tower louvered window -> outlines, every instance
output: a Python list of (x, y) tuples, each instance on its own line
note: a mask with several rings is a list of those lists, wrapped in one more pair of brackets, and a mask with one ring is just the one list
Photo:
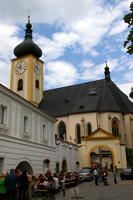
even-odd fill
[(23, 89), (23, 80), (21, 78), (18, 82), (18, 91), (24, 90)]

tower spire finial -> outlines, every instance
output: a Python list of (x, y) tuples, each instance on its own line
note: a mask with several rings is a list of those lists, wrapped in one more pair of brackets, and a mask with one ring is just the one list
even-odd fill
[(105, 79), (110, 79), (110, 74), (109, 67), (107, 65), (107, 60), (105, 60), (106, 66), (104, 69), (105, 69), (104, 74), (105, 72)]
[(30, 23), (30, 9), (28, 9), (28, 23)]

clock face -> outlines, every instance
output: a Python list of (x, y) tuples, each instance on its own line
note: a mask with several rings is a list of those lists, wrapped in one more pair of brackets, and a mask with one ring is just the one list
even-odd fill
[(41, 72), (41, 67), (39, 63), (35, 63), (34, 66), (34, 70), (37, 75), (39, 75)]
[(16, 72), (17, 74), (21, 74), (24, 73), (25, 69), (26, 71), (26, 63), (22, 61), (23, 62), (19, 62), (16, 66)]

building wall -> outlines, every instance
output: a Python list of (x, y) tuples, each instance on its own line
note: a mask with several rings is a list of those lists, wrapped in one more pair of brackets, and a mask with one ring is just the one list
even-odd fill
[[(133, 142), (133, 116), (130, 114), (126, 114), (124, 115), (120, 113), (116, 112), (105, 112), (101, 113), (91, 112), (92, 113), (88, 113), (72, 114), (67, 116), (57, 117), (57, 121), (58, 120), (55, 124), (55, 128), (56, 132), (58, 131), (58, 127), (61, 121), (65, 122), (66, 128), (66, 137), (69, 142), (71, 142), (70, 141), (77, 145), (76, 136), (76, 125), (78, 124), (83, 127), (83, 122), (80, 121), (84, 120), (84, 134), (83, 136), (81, 132), (81, 137), (85, 136), (86, 138), (87, 136), (87, 128), (86, 126), (88, 122), (91, 124), (92, 132), (93, 132), (99, 128), (100, 128), (106, 131), (111, 134), (112, 134), (112, 119), (115, 119), (114, 118), (118, 121), (119, 127), (120, 136), (120, 141), (116, 141), (115, 144), (111, 141), (104, 141), (104, 140), (99, 143), (99, 145), (107, 145), (107, 143), (112, 150), (114, 150), (115, 158), (115, 164), (116, 164), (118, 168), (125, 168), (126, 166), (126, 160), (125, 147), (132, 148)], [(88, 152), (90, 148), (89, 149), (90, 145), (92, 147), (96, 145), (98, 143), (95, 141), (91, 141), (88, 147), (88, 142), (87, 144), (82, 142), (82, 145), (78, 145), (78, 159), (80, 163), (81, 163), (80, 168), (87, 166), (88, 166)], [(72, 138), (72, 140), (70, 140), (70, 135)], [(123, 144), (123, 146), (119, 145)], [(123, 157), (122, 155), (123, 152)]]
[[(132, 115), (128, 114), (125, 114), (121, 121), (121, 113), (113, 112), (108, 112), (100, 113), (92, 112), (90, 113), (86, 113), (74, 114), (66, 116), (59, 117), (55, 118), (58, 120), (55, 125), (56, 134), (58, 130), (58, 126), (61, 120), (62, 121), (65, 123), (66, 127), (66, 138), (69, 142), (70, 140), (70, 135), (72, 138), (71, 142), (75, 143), (74, 139), (76, 138), (76, 125), (79, 124), (81, 125), (81, 119), (84, 118), (85, 130), (85, 138), (87, 135), (87, 128), (86, 126), (89, 121), (91, 124), (92, 132), (96, 130), (97, 128), (101, 128), (112, 134), (112, 129), (111, 122), (113, 118), (116, 118), (118, 120), (120, 133), (121, 135), (121, 142), (125, 144), (126, 142), (126, 146), (130, 148), (132, 148), (133, 140), (133, 120), (130, 119), (133, 119)], [(121, 125), (122, 123), (122, 127)]]
[(66, 165), (65, 171), (67, 172), (70, 172), (79, 171), (79, 166), (76, 165), (76, 163), (78, 160), (78, 156), (77, 147), (73, 144), (71, 144), (66, 141), (64, 141), (58, 138), (57, 140), (56, 138), (56, 155), (55, 160), (56, 158), (56, 163), (60, 164), (59, 165), (59, 171), (63, 170), (62, 169), (62, 164), (64, 159), (66, 163)]
[[(54, 118), (47, 114), (42, 111), (22, 98), (6, 88), (0, 85), (0, 110), (4, 105), (5, 111), (5, 115), (4, 124), (1, 120), (3, 120), (0, 118), (0, 158), (2, 158), (2, 171), (9, 171), (13, 166), (15, 169), (20, 162), (30, 163), (32, 170), (29, 168), (34, 174), (42, 173), (46, 171), (46, 167), (44, 163), (44, 159), (50, 159), (50, 168), (53, 173), (55, 172), (55, 129), (54, 124), (56, 121)], [(27, 128), (24, 132), (24, 117), (28, 118), (27, 119)], [(0, 117), (3, 117), (1, 113)]]

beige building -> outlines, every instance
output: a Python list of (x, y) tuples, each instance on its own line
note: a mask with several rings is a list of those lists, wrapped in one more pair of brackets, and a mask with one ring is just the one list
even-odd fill
[(58, 130), (61, 138), (65, 135), (66, 139), (74, 143), (78, 145), (78, 159), (80, 163), (80, 168), (85, 167), (94, 167), (100, 165), (109, 169), (111, 165), (116, 166), (120, 169), (127, 167), (126, 158), (125, 147), (133, 148), (133, 104), (123, 92), (114, 84), (110, 78), (110, 72), (108, 67), (106, 63), (105, 72), (105, 79), (100, 80), (56, 89), (44, 91), (43, 95), (44, 99), (40, 102), (39, 107), (43, 110), (47, 112), (58, 120), (55, 125), (56, 134)]

